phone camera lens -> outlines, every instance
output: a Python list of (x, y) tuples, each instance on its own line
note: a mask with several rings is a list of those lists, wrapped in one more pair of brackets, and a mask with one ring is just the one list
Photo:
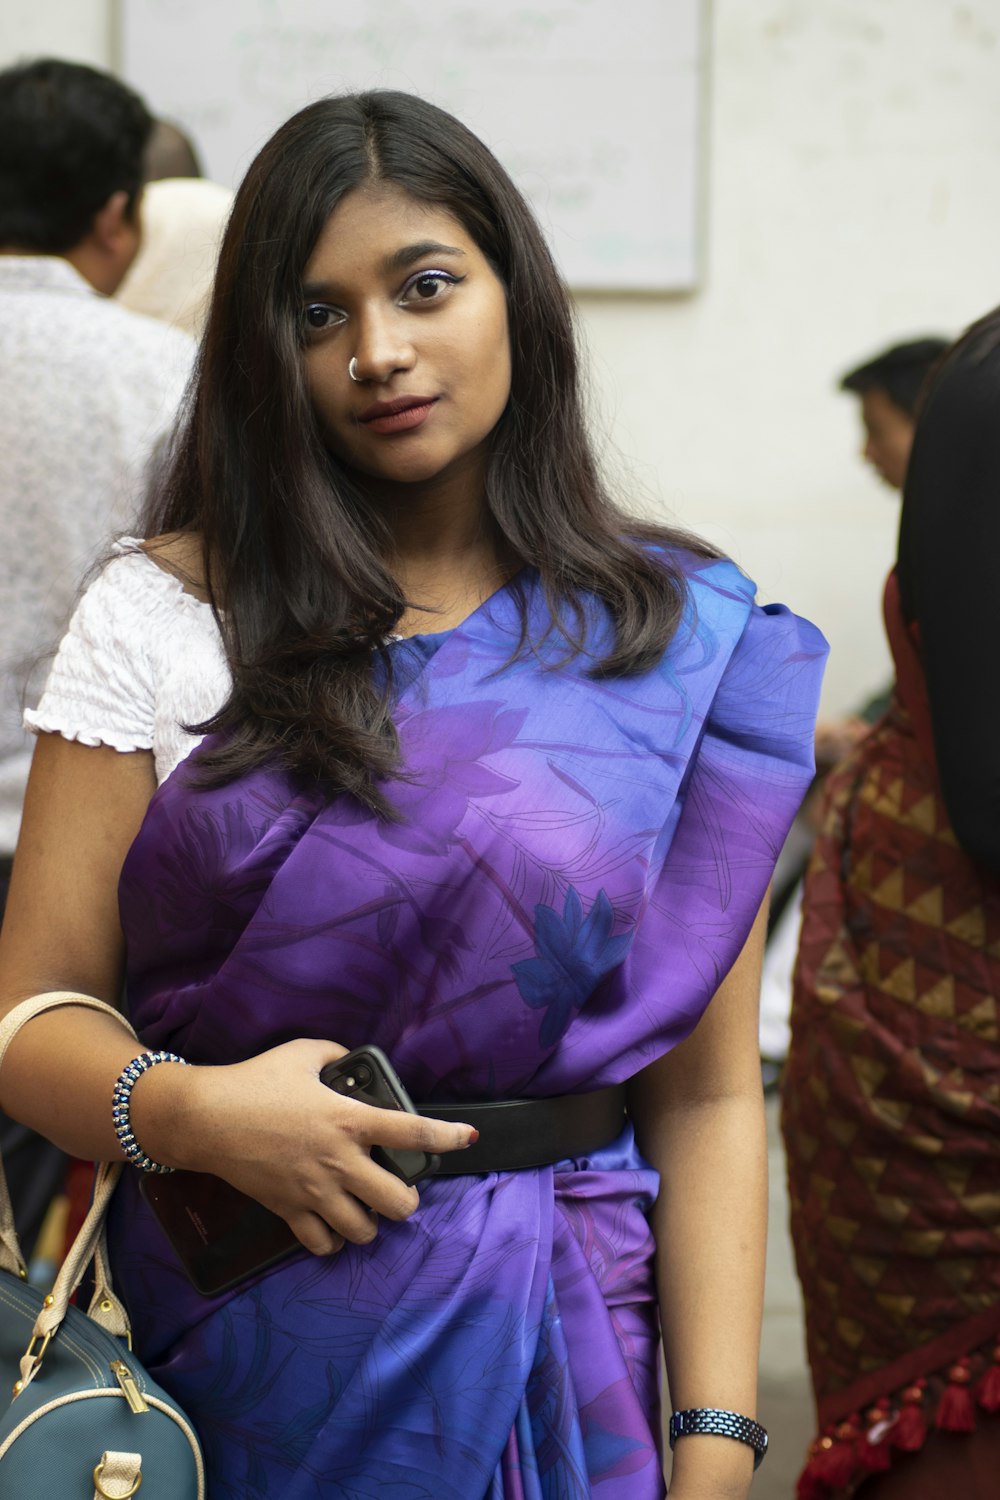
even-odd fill
[(355, 1067), (353, 1083), (359, 1088), (364, 1088), (371, 1080), (371, 1071), (369, 1067), (363, 1063)]

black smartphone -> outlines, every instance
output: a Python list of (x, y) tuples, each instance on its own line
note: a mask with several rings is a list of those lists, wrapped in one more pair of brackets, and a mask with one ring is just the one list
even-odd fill
[[(179, 1170), (168, 1175), (142, 1174), (139, 1189), (170, 1241), (192, 1285), (204, 1296), (220, 1294), (302, 1248), (285, 1221), (248, 1196), (214, 1175)], [(416, 1112), (402, 1084), (384, 1053), (376, 1047), (361, 1047), (321, 1071), (321, 1082), (339, 1093), (377, 1107)], [(439, 1157), (422, 1152), (374, 1147), (371, 1157), (410, 1185), (435, 1172)]]
[(286, 1222), (224, 1180), (210, 1174), (179, 1170), (168, 1175), (144, 1174), (140, 1179), (140, 1190), (175, 1251), (188, 1278), (197, 1291), (207, 1297), (222, 1293), (302, 1248)]
[[(417, 1113), (403, 1085), (383, 1051), (375, 1046), (365, 1046), (354, 1050), (338, 1061), (327, 1065), (320, 1074), (321, 1081), (336, 1092), (372, 1106)], [(374, 1146), (370, 1152), (374, 1161), (410, 1185), (435, 1172), (440, 1164), (440, 1157), (422, 1151)]]

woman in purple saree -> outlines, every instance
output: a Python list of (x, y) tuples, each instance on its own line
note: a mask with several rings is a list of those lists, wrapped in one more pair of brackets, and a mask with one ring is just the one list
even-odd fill
[[(762, 906), (776, 855), (808, 781), (823, 639), (780, 606), (759, 609), (744, 575), (695, 541), (623, 519), (602, 497), (580, 427), (566, 303), (531, 218), (495, 161), (454, 120), (404, 95), (372, 95), (311, 105), (266, 147), (236, 200), (188, 428), (150, 530), (167, 538), (109, 566), (84, 600), (69, 636), (89, 646), (106, 691), (144, 675), (153, 709), (148, 743), (86, 733), (49, 691), (34, 719), (42, 734), (2, 955), (5, 997), (55, 986), (113, 995), (125, 951), (130, 1017), (144, 1044), (201, 1066), (151, 1068), (134, 1091), (132, 1127), (154, 1161), (216, 1173), (287, 1218), (303, 1247), (287, 1260), (211, 1299), (193, 1290), (129, 1172), (112, 1208), (111, 1258), (143, 1361), (193, 1418), (204, 1446), (212, 1500), (341, 1496), (453, 1500), (658, 1500), (664, 1493), (658, 1385), (660, 1322), (674, 1406), (753, 1412), (763, 1236), (761, 1111), (753, 999)], [(322, 1089), (317, 1072), (347, 1048), (379, 1044), (421, 1106), (558, 1097), (630, 1082), (629, 1120), (617, 1140), (537, 1168), (443, 1177), (406, 1189), (369, 1160), (373, 1142), (455, 1152), (470, 1141), (467, 1125), (386, 1117)], [(82, 1155), (113, 1155), (106, 1101), (134, 1046), (104, 1018), (67, 1010), (29, 1025), (4, 1064), (4, 1106)], [(112, 663), (100, 643), (125, 566), (179, 581), (176, 602), (222, 633), (229, 697), (195, 690), (196, 668), (140, 639)], [(672, 1495), (745, 1496), (754, 1456), (743, 1443), (696, 1435), (677, 1445)], [(152, 782), (152, 753), (182, 679), (191, 747)], [(66, 869), (85, 848), (93, 878), (82, 895)], [(52, 1066), (56, 1033), (86, 1064)], [(279, 287), (288, 284), (295, 318), (281, 325)]]

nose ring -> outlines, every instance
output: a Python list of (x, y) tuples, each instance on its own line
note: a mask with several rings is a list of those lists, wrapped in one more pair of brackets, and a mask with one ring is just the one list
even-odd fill
[(348, 369), (349, 378), (356, 383), (362, 383), (362, 379), (357, 372), (357, 358), (353, 356), (349, 362)]

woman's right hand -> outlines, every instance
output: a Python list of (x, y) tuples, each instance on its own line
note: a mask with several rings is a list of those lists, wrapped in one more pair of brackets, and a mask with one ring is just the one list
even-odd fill
[(286, 1220), (298, 1240), (314, 1254), (328, 1254), (340, 1248), (345, 1240), (364, 1245), (376, 1237), (378, 1215), (394, 1221), (406, 1219), (419, 1205), (418, 1191), (375, 1163), (369, 1154), (373, 1145), (441, 1153), (464, 1149), (476, 1138), (472, 1127), (367, 1105), (334, 1092), (319, 1081), (320, 1069), (347, 1054), (337, 1043), (302, 1039), (280, 1045), (247, 1061), (225, 1066), (160, 1066), (145, 1073), (133, 1089), (131, 1110), (134, 1133), (147, 1153), (164, 1164), (218, 1175)]

